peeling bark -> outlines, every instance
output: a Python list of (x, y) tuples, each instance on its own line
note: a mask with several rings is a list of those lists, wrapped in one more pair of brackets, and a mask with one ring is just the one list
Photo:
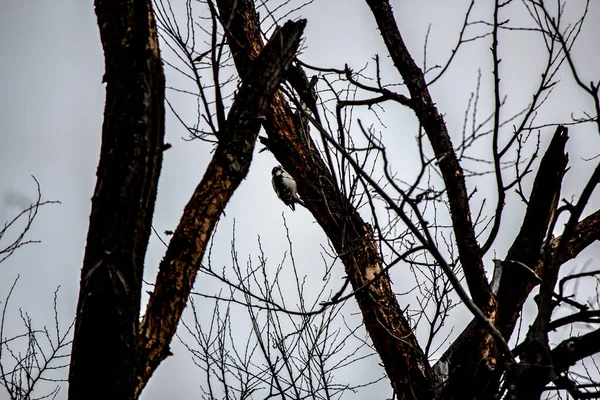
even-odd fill
[[(266, 114), (266, 120), (263, 124), (268, 136), (269, 149), (283, 166), (298, 182), (299, 191), (307, 206), (334, 246), (344, 266), (354, 290), (359, 290), (355, 296), (362, 313), (366, 329), (381, 359), (398, 399), (427, 399), (433, 397), (430, 381), (430, 367), (410, 327), (401, 310), (386, 274), (378, 275), (383, 271), (381, 257), (370, 226), (364, 222), (352, 204), (343, 196), (311, 138), (296, 126), (292, 111), (281, 93), (277, 93)], [(247, 76), (249, 66), (262, 47), (259, 25), (253, 2), (248, 0), (217, 0), (221, 17), (229, 28), (229, 44), (240, 76)]]
[(144, 259), (149, 236), (162, 160), (162, 150), (164, 135), (164, 77), (159, 51), (156, 27), (150, 2), (141, 0), (121, 1), (96, 0), (95, 5), (105, 57), (106, 102), (102, 132), (102, 144), (81, 276), (79, 297), (69, 375), (69, 399), (132, 399), (136, 360), (136, 343)]
[(137, 397), (157, 367), (169, 354), (169, 345), (186, 304), (209, 240), (215, 226), (231, 196), (248, 173), (256, 140), (260, 127), (260, 122), (287, 69), (295, 56), (306, 21), (300, 20), (296, 22), (288, 22), (274, 33), (272, 38), (249, 67), (249, 73), (243, 80), (227, 118), (225, 128), (219, 135), (219, 143), (202, 179), (185, 208), (183, 215), (160, 265), (155, 287), (150, 297), (146, 312), (139, 328), (139, 352), (138, 371), (135, 392)]

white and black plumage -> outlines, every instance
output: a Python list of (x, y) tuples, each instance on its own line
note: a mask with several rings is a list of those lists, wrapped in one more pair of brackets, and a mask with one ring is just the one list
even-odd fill
[(304, 202), (299, 198), (297, 191), (297, 184), (290, 174), (288, 173), (280, 165), (272, 168), (272, 185), (278, 197), (295, 212), (295, 202), (303, 206), (304, 206)]

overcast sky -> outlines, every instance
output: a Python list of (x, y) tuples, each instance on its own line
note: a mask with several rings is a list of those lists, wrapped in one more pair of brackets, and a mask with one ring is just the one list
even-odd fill
[[(60, 284), (59, 312), (62, 319), (69, 321), (75, 313), (79, 279), (99, 151), (104, 98), (102, 49), (91, 1), (67, 0), (46, 1), (30, 0), (1, 3), (0, 8), (0, 52), (2, 56), (0, 84), (0, 220), (5, 221), (35, 199), (36, 187), (32, 175), (40, 182), (44, 200), (61, 200), (61, 205), (48, 205), (40, 211), (28, 238), (42, 241), (22, 249), (0, 266), (0, 302), (18, 275), (20, 280), (11, 300), (8, 330), (20, 331), (18, 307), (28, 312), (38, 325), (52, 324), (52, 295)], [(222, 267), (230, 262), (229, 251), (232, 225), (235, 218), (241, 260), (257, 254), (257, 235), (261, 236), (264, 249), (276, 265), (287, 248), (281, 214), (285, 214), (295, 246), (298, 267), (308, 275), (317, 268), (317, 282), (323, 273), (319, 246), (325, 242), (324, 235), (302, 207), (292, 214), (275, 196), (271, 189), (270, 170), (277, 163), (269, 153), (256, 154), (248, 177), (234, 195), (220, 224), (215, 247), (215, 263)], [(371, 61), (375, 53), (385, 54), (383, 44), (366, 5), (360, 0), (317, 0), (301, 12), (308, 20), (302, 57), (308, 63), (342, 68), (345, 62), (357, 70)], [(170, 114), (167, 123), (167, 141), (174, 145), (165, 155), (154, 225), (159, 232), (175, 228), (186, 202), (201, 178), (210, 156), (210, 146), (204, 143), (184, 141), (185, 131)], [(414, 57), (422, 64), (424, 37), (431, 22), (428, 65), (443, 62), (450, 53), (465, 9), (464, 1), (392, 1), (399, 23)], [(452, 79), (431, 89), (452, 133), (461, 131), (468, 96), (475, 89), (478, 67), (485, 75), (490, 72), (489, 41), (469, 47), (450, 71)], [(509, 97), (507, 113), (521, 109), (528, 103), (541, 60), (538, 42), (528, 39), (520, 32), (505, 35), (501, 48), (504, 68), (509, 72), (502, 79)], [(198, 392), (202, 374), (191, 362), (188, 354), (175, 338), (173, 348), (174, 355), (162, 364), (144, 392), (142, 399), (189, 398)], [(595, 156), (600, 148), (596, 132), (573, 127), (568, 147), (571, 165), (575, 165), (564, 185), (564, 190), (573, 196), (584, 182), (577, 177), (588, 169), (582, 159)], [(590, 9), (589, 20), (578, 45), (575, 60), (588, 81), (599, 78), (600, 54), (597, 39), (600, 35), (600, 6), (595, 2)], [(392, 110), (384, 116), (391, 132), (411, 132), (392, 136), (388, 145), (396, 148), (404, 162), (412, 157), (407, 142), (413, 144), (416, 130), (410, 114), (402, 110)], [(541, 116), (543, 122), (589, 108), (589, 102), (565, 85)], [(145, 278), (152, 282), (165, 249), (153, 235), (146, 263)], [(507, 218), (503, 227), (506, 237), (498, 242), (496, 252), (503, 254), (520, 222), (520, 213), (518, 218)], [(479, 201), (489, 195), (494, 185), (481, 181)], [(376, 360), (353, 372), (359, 376), (377, 369)], [(467, 314), (457, 318), (453, 335), (459, 334)], [(389, 386), (385, 382), (376, 387), (381, 396), (389, 395)], [(172, 71), (167, 70), (169, 83), (180, 82)], [(491, 88), (489, 74), (482, 84), (483, 90)], [(486, 99), (481, 105), (483, 114), (492, 104)], [(482, 8), (479, 17), (489, 19)], [(192, 106), (186, 111), (194, 119)], [(388, 70), (386, 76), (393, 77), (394, 71)], [(239, 326), (244, 333), (249, 326)], [(58, 398), (67, 397), (64, 390)], [(492, 253), (485, 261), (491, 263)]]

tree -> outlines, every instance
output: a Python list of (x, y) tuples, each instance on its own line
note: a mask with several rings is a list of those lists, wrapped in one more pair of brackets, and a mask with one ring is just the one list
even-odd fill
[[(165, 357), (199, 272), (228, 285), (230, 293), (215, 300), (246, 305), (266, 367), (258, 374), (240, 378), (240, 391), (230, 392), (232, 371), (247, 375), (252, 362), (239, 356), (235, 362), (225, 349), (231, 314), (215, 306), (210, 327), (203, 327), (201, 317), (186, 327), (196, 336), (198, 348), (189, 347), (208, 377), (216, 371), (227, 397), (250, 398), (264, 384), (269, 394), (283, 397), (332, 396), (327, 357), (331, 355), (318, 345), (332, 339), (326, 332), (342, 315), (339, 306), (353, 299), (359, 307), (368, 342), (380, 359), (396, 399), (534, 398), (567, 392), (573, 398), (595, 398), (600, 372), (571, 373), (573, 367), (599, 352), (598, 295), (589, 300), (568, 285), (591, 278), (597, 286), (597, 270), (584, 269), (571, 274), (565, 264), (578, 256), (600, 237), (600, 211), (589, 212), (600, 171), (575, 165), (582, 187), (571, 193), (562, 188), (571, 172), (566, 148), (570, 130), (590, 129), (600, 133), (598, 77), (582, 78), (574, 45), (587, 20), (590, 2), (582, 2), (580, 15), (572, 19), (562, 3), (552, 7), (545, 1), (499, 2), (480, 7), (469, 2), (454, 50), (440, 66), (419, 65), (407, 44), (388, 0), (365, 0), (388, 53), (357, 72), (348, 66), (310, 65), (296, 55), (305, 21), (284, 22), (301, 4), (273, 6), (248, 0), (218, 0), (185, 4), (184, 19), (179, 21), (170, 2), (156, 1), (157, 33), (151, 4), (140, 0), (117, 4), (96, 0), (96, 8), (106, 59), (107, 98), (102, 149), (82, 277), (69, 380), (69, 397), (136, 398)], [(296, 180), (307, 209), (329, 239), (333, 268), (343, 265), (347, 281), (329, 297), (323, 287), (316, 301), (306, 308), (301, 279), (297, 279), (300, 306), (295, 310), (259, 267), (218, 273), (210, 264), (210, 239), (227, 203), (248, 172), (261, 125), (266, 134), (258, 140)], [(193, 124), (173, 109), (192, 137), (214, 143), (214, 154), (167, 247), (143, 318), (139, 324), (143, 263), (149, 236), (164, 143), (164, 84), (158, 34), (170, 51), (164, 62), (190, 80), (179, 92), (190, 94), (202, 110)], [(502, 83), (502, 41), (508, 34), (536, 35), (545, 58), (526, 106), (520, 109), (508, 103)], [(480, 74), (463, 116), (444, 114), (436, 100), (436, 84), (452, 77), (451, 70), (466, 45), (485, 42), (490, 46), (489, 74)], [(416, 169), (411, 177), (396, 152), (386, 109), (414, 119)], [(571, 110), (571, 120), (546, 113), (554, 90), (565, 81), (589, 99), (590, 108)], [(473, 318), (449, 344), (441, 336), (453, 315), (465, 308)], [(257, 309), (267, 312), (264, 330), (283, 326), (277, 316), (288, 316), (294, 329), (288, 336), (282, 328), (264, 339)], [(398, 292), (398, 280), (414, 279), (413, 307)], [(495, 201), (491, 208), (476, 190), (492, 180)], [(488, 257), (502, 239), (509, 244), (489, 266)], [(523, 310), (529, 298), (538, 307), (530, 322)], [(521, 221), (513, 232), (505, 226), (508, 219)], [(492, 83), (489, 93), (480, 88), (487, 77)], [(524, 337), (519, 333), (523, 320), (530, 325)], [(316, 366), (322, 373), (301, 381)], [(98, 343), (95, 334), (101, 328), (106, 339)], [(444, 348), (443, 356), (434, 358), (436, 346)], [(261, 20), (256, 8), (261, 6), (268, 16)], [(273, 355), (268, 346), (281, 346)]]
[[(221, 141), (203, 179), (189, 203), (161, 266), (157, 283), (146, 313), (138, 330), (144, 255), (149, 237), (164, 144), (164, 80), (152, 7), (148, 1), (132, 1), (121, 3), (100, 0), (95, 3), (106, 60), (107, 103), (103, 128), (103, 142), (82, 274), (69, 377), (69, 399), (94, 397), (101, 398), (129, 399), (137, 396), (156, 367), (168, 355), (168, 348), (195, 277), (195, 267), (202, 257), (212, 230), (233, 192), (247, 173), (260, 123), (260, 118), (296, 52), (305, 21), (291, 22), (276, 32), (270, 46), (256, 59), (227, 116), (222, 115), (219, 133)], [(103, 339), (98, 342), (98, 332), (103, 332)]]
[[(298, 64), (287, 77), (296, 95), (296, 114), (283, 99), (275, 97), (264, 125), (267, 136), (262, 141), (289, 172), (302, 184), (300, 191), (316, 221), (322, 226), (342, 262), (363, 316), (365, 326), (398, 398), (466, 398), (502, 395), (539, 398), (549, 381), (577, 396), (581, 396), (565, 373), (574, 362), (597, 351), (589, 347), (597, 332), (593, 331), (578, 339), (570, 338), (551, 350), (548, 338), (552, 309), (565, 300), (563, 293), (555, 294), (560, 266), (598, 239), (597, 212), (582, 219), (582, 213), (597, 182), (594, 171), (576, 203), (559, 207), (562, 180), (565, 175), (567, 128), (555, 121), (538, 125), (539, 113), (563, 68), (568, 68), (580, 89), (598, 105), (596, 84), (584, 85), (570, 54), (588, 11), (586, 4), (581, 18), (566, 26), (562, 5), (552, 12), (545, 2), (524, 2), (519, 11), (531, 15), (533, 26), (510, 25), (498, 16), (517, 4), (495, 2), (491, 22), (470, 20), (474, 3), (469, 4), (459, 40), (447, 64), (429, 72), (431, 79), (413, 61), (396, 23), (388, 1), (367, 1), (392, 61), (406, 88), (405, 92), (392, 91), (377, 57), (372, 80), (351, 70)], [(443, 77), (459, 49), (470, 41), (491, 39), (493, 113), (481, 125), (476, 124), (479, 90), (473, 98), (473, 129), (468, 135), (464, 126), (462, 142), (454, 148), (447, 126), (430, 93), (428, 87)], [(450, 308), (449, 293), (453, 291), (475, 317), (432, 369), (414, 334), (414, 330), (392, 291), (385, 271), (402, 261), (431, 279), (418, 287), (425, 295), (423, 311), (427, 311), (427, 297), (435, 297), (430, 323), (432, 335), (441, 327)], [(500, 61), (498, 41), (502, 31), (536, 31), (544, 40), (548, 58), (530, 104), (522, 111), (501, 119), (506, 106), (500, 88)], [(420, 129), (417, 137), (421, 169), (412, 182), (393, 169), (392, 155), (376, 132), (360, 124), (360, 133), (351, 134), (344, 111), (351, 107), (380, 107), (384, 104), (399, 104), (413, 111)], [(252, 2), (216, 1), (220, 17), (226, 24), (232, 58), (241, 77), (261, 45), (260, 25)], [(507, 195), (514, 187), (526, 206), (522, 225), (505, 257), (495, 262), (495, 279), (487, 280), (482, 256), (491, 249), (499, 234)], [(497, 200), (493, 216), (472, 218), (467, 178), (475, 182), (482, 176), (492, 176), (496, 182)], [(539, 313), (517, 354), (508, 345), (526, 299), (540, 280)], [(335, 111), (324, 107), (327, 124), (322, 123), (301, 65), (323, 75), (326, 87), (321, 95), (336, 101)], [(540, 143), (531, 147), (530, 134), (556, 128), (538, 167), (533, 182), (524, 180), (533, 170)], [(489, 159), (468, 154), (485, 137), (492, 151)], [(361, 198), (371, 209), (373, 228), (357, 213)], [(321, 153), (306, 133), (306, 119), (323, 142)], [(434, 204), (445, 200), (448, 206), (449, 230)], [(568, 124), (597, 123), (597, 106), (592, 112)], [(582, 343), (575, 355), (563, 360), (564, 346)], [(382, 162), (383, 170), (377, 178), (364, 166)], [(489, 27), (482, 35), (470, 36), (474, 24)], [(359, 100), (344, 100), (347, 90), (365, 96)], [(388, 221), (378, 220), (381, 205), (387, 209)], [(464, 165), (479, 163), (479, 170), (465, 172)], [(557, 220), (567, 218), (565, 230), (558, 231)], [(458, 275), (464, 276), (469, 294), (461, 286)], [(588, 306), (572, 302), (588, 316)], [(509, 121), (515, 124), (512, 133), (504, 132)], [(185, 41), (179, 41), (183, 53), (190, 50)], [(336, 126), (337, 137), (324, 127)], [(393, 256), (388, 263), (381, 257), (386, 253)], [(524, 188), (526, 182), (533, 185), (530, 192)], [(190, 130), (194, 133), (202, 132), (196, 125)], [(429, 141), (431, 153), (426, 149), (425, 138)], [(168, 31), (178, 41), (176, 31)]]

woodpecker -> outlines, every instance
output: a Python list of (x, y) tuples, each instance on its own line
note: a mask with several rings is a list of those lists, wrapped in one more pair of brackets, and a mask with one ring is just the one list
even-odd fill
[(299, 197), (297, 191), (297, 186), (296, 182), (291, 175), (284, 170), (282, 166), (278, 165), (272, 169), (272, 185), (278, 197), (295, 212), (295, 202), (303, 206), (304, 206), (304, 202)]

